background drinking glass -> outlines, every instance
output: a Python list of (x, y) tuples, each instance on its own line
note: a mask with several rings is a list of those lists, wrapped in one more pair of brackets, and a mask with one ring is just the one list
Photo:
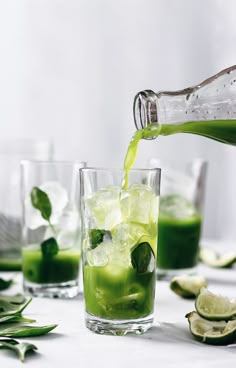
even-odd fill
[(50, 141), (17, 139), (15, 140), (5, 140), (0, 142), (0, 167), (2, 175), (1, 174), (0, 191), (0, 270), (19, 270), (21, 266), (20, 252), (22, 243), (22, 237), (21, 214), (22, 214), (20, 197), (20, 163), (21, 159), (51, 160), (53, 153), (53, 146)]
[(79, 210), (79, 183), (78, 176), (79, 168), (83, 167), (84, 163), (70, 162), (47, 162), (23, 161), (21, 166), (22, 172), (22, 191), (23, 213), (23, 237), (24, 245), (22, 249), (22, 262), (24, 289), (26, 293), (36, 296), (59, 297), (74, 297), (78, 292), (78, 280), (80, 253)]
[(171, 166), (166, 165), (159, 160), (151, 159), (150, 166), (154, 167), (157, 165), (162, 167), (162, 178), (159, 219), (158, 224), (158, 241), (157, 264), (157, 273), (159, 278), (169, 278), (180, 273), (195, 273), (198, 261), (199, 245), (202, 223), (202, 210), (204, 195), (207, 164), (200, 159), (194, 159), (186, 165), (182, 162)]
[(125, 334), (129, 332), (143, 333), (152, 325), (156, 279), (156, 259), (157, 226), (160, 173), (160, 169), (140, 170), (131, 170), (129, 174), (129, 186), (127, 190), (121, 191), (124, 170), (94, 169), (80, 169), (81, 189), (81, 210), (83, 229), (83, 267), (84, 289), (86, 312), (86, 327), (98, 333)]

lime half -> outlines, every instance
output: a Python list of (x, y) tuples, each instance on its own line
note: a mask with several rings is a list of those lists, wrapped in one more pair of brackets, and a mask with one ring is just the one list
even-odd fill
[(200, 250), (199, 257), (202, 262), (211, 267), (220, 268), (224, 268), (231, 267), (235, 262), (236, 264), (236, 253), (234, 252), (225, 253), (224, 255), (220, 255), (219, 253), (214, 250), (210, 248), (201, 248)]
[(207, 283), (204, 277), (203, 276), (195, 275), (181, 275), (173, 278), (170, 282), (170, 286), (171, 290), (175, 292), (178, 295), (184, 298), (195, 298), (199, 293), (202, 287), (206, 287)]
[(202, 288), (199, 295), (197, 296), (195, 304), (196, 309), (199, 315), (209, 320), (232, 320), (236, 319), (236, 299), (232, 300), (226, 297), (219, 295), (214, 294), (209, 291), (205, 288)]
[(236, 321), (210, 321), (203, 318), (197, 313), (194, 311), (187, 314), (186, 317), (188, 319), (190, 331), (195, 338), (200, 341), (208, 344), (217, 345), (223, 345), (230, 344), (236, 341)]

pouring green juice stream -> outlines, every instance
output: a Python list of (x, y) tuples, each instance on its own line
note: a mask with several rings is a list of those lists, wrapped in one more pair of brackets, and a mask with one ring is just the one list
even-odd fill
[(236, 145), (236, 120), (210, 120), (206, 121), (193, 121), (175, 124), (160, 124), (154, 123), (147, 126), (146, 128), (138, 130), (134, 135), (129, 145), (126, 155), (124, 163), (124, 177), (122, 187), (123, 191), (128, 188), (128, 177), (130, 169), (132, 168), (136, 159), (138, 149), (138, 145), (141, 139), (145, 139), (156, 138), (159, 136), (166, 136), (179, 133), (189, 133), (199, 135), (224, 143), (232, 145)]

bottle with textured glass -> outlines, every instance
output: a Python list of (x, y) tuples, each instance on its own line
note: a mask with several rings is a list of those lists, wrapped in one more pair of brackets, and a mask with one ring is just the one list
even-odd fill
[(148, 130), (148, 134), (143, 134), (142, 138), (154, 138), (160, 135), (169, 135), (179, 133), (188, 133), (200, 135), (224, 143), (232, 145), (236, 145), (236, 64), (220, 72), (197, 85), (192, 87), (177, 91), (162, 91), (156, 93), (150, 90), (145, 90), (140, 92), (135, 96), (134, 103), (134, 119), (137, 130)]

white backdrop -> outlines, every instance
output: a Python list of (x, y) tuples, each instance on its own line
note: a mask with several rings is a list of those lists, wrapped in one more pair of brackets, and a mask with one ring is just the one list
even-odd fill
[[(56, 157), (62, 159), (76, 158), (87, 161), (90, 165), (109, 166), (121, 166), (129, 140), (134, 130), (132, 111), (133, 98), (136, 92), (143, 89), (163, 90), (180, 89), (197, 83), (224, 68), (236, 63), (236, 28), (235, 24), (236, 2), (232, 0), (88, 0), (0, 0), (0, 126), (1, 138), (17, 137), (40, 138), (52, 138), (56, 146)], [(209, 170), (205, 212), (204, 236), (232, 241), (236, 240), (236, 169), (236, 149), (198, 137), (183, 135), (167, 138), (163, 137), (153, 142), (142, 142), (139, 153), (139, 166), (145, 164), (148, 157), (155, 156), (169, 158), (174, 156), (183, 157), (205, 157), (209, 162)]]

